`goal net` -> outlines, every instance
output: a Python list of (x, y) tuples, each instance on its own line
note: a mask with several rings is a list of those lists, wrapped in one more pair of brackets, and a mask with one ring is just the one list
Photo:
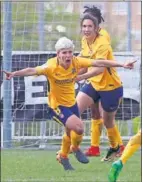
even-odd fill
[[(138, 60), (135, 69), (130, 71), (121, 69), (118, 70), (124, 85), (124, 98), (122, 103), (118, 110), (116, 119), (120, 132), (124, 139), (129, 139), (130, 136), (137, 132), (140, 127), (140, 79), (141, 47), (141, 2), (130, 2), (131, 7), (128, 6), (128, 2), (84, 2), (81, 1), (77, 2), (63, 2), (57, 1), (39, 2), (35, 1), (29, 2), (20, 2), (12, 1), (12, 50), (12, 71), (44, 64), (48, 58), (55, 56), (54, 47), (55, 42), (62, 36), (66, 36), (73, 40), (76, 46), (76, 52), (80, 52), (80, 42), (81, 38), (80, 33), (80, 18), (83, 12), (84, 6), (96, 6), (100, 8), (105, 20), (105, 22), (100, 26), (107, 29), (110, 34), (115, 57), (119, 61), (123, 62), (131, 58), (137, 58)], [(49, 140), (53, 140), (60, 139), (63, 133), (63, 128), (53, 121), (49, 120), (47, 112), (47, 101), (46, 94), (48, 87), (44, 76), (38, 77), (31, 77), (19, 78), (17, 77), (12, 80), (12, 140), (29, 139), (38, 141), (42, 139)], [(85, 123), (85, 132), (84, 139), (90, 139), (90, 121), (91, 117), (90, 108), (81, 115)], [(3, 95), (2, 93), (0, 102), (1, 106), (1, 127), (2, 129), (3, 116)], [(75, 84), (76, 93), (78, 92), (83, 83), (83, 82)], [(106, 139), (106, 135), (105, 130), (103, 130), (101, 139)], [(3, 91), (3, 81), (1, 78), (1, 91)], [(7, 22), (2, 22), (2, 34), (3, 32), (3, 24)], [(1, 14), (3, 17), (3, 9)]]

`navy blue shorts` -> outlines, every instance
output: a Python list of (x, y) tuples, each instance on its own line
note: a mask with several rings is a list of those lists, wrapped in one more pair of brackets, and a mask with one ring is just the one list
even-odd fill
[(66, 125), (65, 124), (67, 120), (71, 115), (75, 115), (80, 118), (80, 116), (77, 104), (74, 105), (70, 107), (60, 106), (59, 106), (55, 109), (49, 108), (49, 110), (48, 114), (49, 114), (51, 119), (55, 120), (57, 122), (62, 125)]
[(108, 91), (96, 91), (93, 87), (91, 83), (85, 83), (81, 89), (80, 91), (86, 94), (92, 98), (95, 103), (99, 101), (100, 99), (102, 107), (104, 110), (104, 111), (108, 112), (112, 112), (116, 110), (117, 110), (118, 107), (120, 103), (120, 101), (123, 96), (123, 87), (120, 87), (116, 89)]

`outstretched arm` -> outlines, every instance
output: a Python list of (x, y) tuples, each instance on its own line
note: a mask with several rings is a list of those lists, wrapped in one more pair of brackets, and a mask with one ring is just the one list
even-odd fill
[(119, 63), (115, 61), (111, 60), (94, 60), (96, 61), (92, 61), (92, 66), (95, 67), (122, 67), (128, 69), (133, 69), (134, 67), (134, 63), (137, 61), (133, 61), (125, 63)]
[(37, 75), (37, 73), (36, 68), (26, 68), (21, 70), (13, 72), (8, 72), (4, 70), (3, 71), (6, 75), (6, 79), (9, 80), (14, 77), (17, 76), (28, 76)]
[(76, 79), (76, 81), (78, 81), (90, 78), (91, 77), (95, 76), (103, 72), (104, 68), (102, 67), (122, 67), (128, 69), (133, 69), (134, 67), (134, 63), (137, 61), (133, 61), (125, 63), (124, 64), (116, 62), (117, 61), (103, 60), (94, 60), (96, 61), (92, 61), (92, 66), (94, 67), (93, 69), (89, 71), (84, 74), (78, 75)]

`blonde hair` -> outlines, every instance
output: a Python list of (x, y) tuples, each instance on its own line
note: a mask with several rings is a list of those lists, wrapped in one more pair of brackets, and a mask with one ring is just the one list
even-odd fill
[(62, 49), (69, 49), (70, 48), (74, 50), (74, 46), (75, 47), (72, 41), (66, 37), (62, 37), (56, 42), (55, 46), (55, 50), (58, 51)]

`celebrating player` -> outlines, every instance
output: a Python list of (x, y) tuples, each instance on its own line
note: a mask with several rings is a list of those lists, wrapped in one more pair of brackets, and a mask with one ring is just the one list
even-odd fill
[[(123, 95), (123, 90), (122, 83), (115, 69), (113, 68), (89, 68), (88, 72), (84, 74), (79, 76), (79, 80), (89, 78), (86, 83), (81, 89), (77, 96), (77, 102), (80, 114), (91, 105), (96, 105), (96, 103), (98, 108), (99, 99), (103, 109), (102, 115), (104, 124), (107, 130), (108, 140), (109, 138), (110, 147), (108, 151), (106, 156), (101, 161), (109, 161), (113, 159), (118, 153), (120, 148), (119, 146), (120, 134), (115, 124), (115, 117), (118, 107)], [(101, 35), (98, 31), (99, 29), (98, 23), (98, 19), (89, 14), (85, 14), (81, 20), (81, 30), (83, 34), (81, 56), (83, 57), (95, 59), (101, 59), (99, 60), (107, 59), (114, 60), (113, 52), (110, 44), (106, 37)], [(99, 120), (101, 119), (99, 114)], [(95, 110), (97, 113), (97, 109)]]
[(128, 69), (132, 69), (134, 65), (134, 62), (129, 63), (125, 64), (121, 64), (111, 60), (93, 60), (85, 58), (77, 57), (73, 56), (74, 45), (72, 41), (65, 37), (61, 37), (56, 43), (55, 48), (57, 53), (57, 57), (49, 59), (45, 65), (32, 68), (28, 68), (13, 72), (2, 71), (6, 74), (6, 79), (9, 80), (15, 76), (24, 76), (41, 75), (45, 75), (49, 81), (50, 87), (50, 91), (48, 95), (49, 103), (50, 114), (52, 118), (60, 124), (65, 125), (65, 133), (62, 140), (62, 146), (61, 151), (57, 157), (57, 159), (63, 166), (65, 170), (72, 170), (74, 169), (70, 163), (68, 158), (68, 154), (71, 146), (77, 160), (82, 163), (88, 163), (89, 161), (88, 159), (80, 149), (79, 146), (82, 140), (83, 134), (83, 123), (80, 119), (78, 108), (76, 103), (75, 94), (74, 84), (80, 68), (84, 68), (91, 67), (111, 67), (109, 66), (118, 67), (123, 67)]
[(122, 154), (122, 155), (119, 160), (118, 160), (113, 163), (109, 173), (108, 178), (109, 182), (116, 182), (117, 179), (124, 165), (127, 161), (138, 149), (141, 145), (141, 129), (137, 134), (132, 137), (131, 138)]
[[(92, 8), (86, 7), (84, 8), (86, 8), (84, 12), (85, 16), (85, 19), (86, 23), (89, 19), (90, 23), (91, 24), (82, 24), (83, 20), (81, 23), (81, 27), (83, 35), (82, 42), (81, 40), (82, 50), (79, 56), (95, 59), (114, 59), (112, 52), (112, 49), (110, 45), (110, 37), (108, 33), (105, 29), (100, 29), (99, 24), (104, 20), (101, 13), (99, 9), (93, 6)], [(100, 98), (96, 99), (96, 101), (93, 97), (94, 103), (90, 106), (91, 110), (92, 119), (91, 130), (91, 144), (90, 148), (84, 153), (88, 156), (98, 156), (100, 155), (100, 151), (99, 147), (101, 131), (102, 131), (103, 122), (102, 115), (103, 111), (101, 105)], [(94, 85), (93, 89), (100, 86), (95, 86), (96, 79), (98, 83), (98, 85), (100, 85), (99, 77), (101, 80), (102, 78), (103, 73), (103, 68), (92, 68), (92, 73), (90, 69), (90, 75), (85, 74), (83, 78), (83, 75), (79, 76), (77, 80), (85, 79), (92, 76), (95, 76), (96, 73), (101, 74), (101, 75), (97, 77), (91, 78), (92, 82)], [(114, 123), (114, 129), (113, 129), (116, 133), (117, 140), (119, 145), (119, 150), (116, 150), (116, 155), (121, 155), (122, 151), (124, 150), (124, 146), (119, 132), (118, 129)], [(78, 95), (77, 97), (77, 101), (79, 109), (80, 114), (84, 113), (84, 108), (86, 108), (86, 106), (83, 108), (80, 96)], [(112, 82), (110, 88), (105, 88), (100, 91), (111, 90), (109, 91), (114, 90), (116, 86), (112, 86)], [(79, 71), (79, 74), (84, 74), (87, 70), (84, 68)], [(100, 90), (103, 87), (101, 82)], [(104, 123), (107, 123), (106, 125), (108, 125), (109, 124), (105, 120)], [(116, 96), (112, 96), (114, 100)], [(115, 147), (115, 145), (111, 145), (111, 147)], [(117, 104), (115, 109), (117, 109), (118, 104)], [(83, 101), (85, 105), (87, 103)], [(110, 135), (108, 132), (109, 130), (107, 131), (108, 135)], [(115, 74), (113, 80), (116, 76)], [(118, 103), (118, 99), (117, 97), (117, 101)]]
[[(103, 126), (102, 111), (102, 107), (100, 101), (96, 101), (91, 107), (90, 105), (91, 110), (91, 114), (92, 118), (91, 123), (91, 145), (87, 150), (85, 154), (88, 156), (100, 156), (100, 150), (99, 146), (100, 142), (100, 138)], [(97, 18), (98, 24), (97, 33), (98, 33), (106, 38), (110, 45), (110, 37), (107, 31), (99, 26), (102, 21), (104, 22), (100, 9), (94, 6), (93, 7), (89, 7), (85, 6), (85, 12), (84, 10), (83, 14), (88, 14), (92, 15), (96, 20)], [(124, 146), (120, 135), (118, 132), (118, 140), (120, 148), (120, 150), (118, 154), (117, 154), (118, 156), (121, 155), (121, 154), (124, 149)], [(82, 35), (84, 35), (82, 39), (82, 44), (84, 47), (85, 43), (83, 42), (87, 42), (87, 44), (89, 39), (85, 34), (86, 32), (87, 34), (89, 30), (85, 30), (87, 31)], [(91, 54), (87, 56), (90, 56), (90, 58), (96, 58), (96, 54), (98, 54), (98, 58), (100, 59), (102, 58), (103, 59), (103, 54), (107, 54), (105, 53), (101, 53), (101, 57), (99, 52), (96, 53), (91, 56)], [(96, 33), (93, 30), (92, 34), (90, 31), (92, 37), (91, 41), (92, 43), (92, 39), (96, 39)], [(90, 50), (94, 52), (94, 45), (96, 50), (96, 40), (95, 40), (94, 44), (91, 44), (92, 50)], [(104, 58), (105, 59), (107, 59), (106, 55)], [(100, 42), (100, 45), (102, 45), (102, 42)], [(104, 46), (104, 41), (103, 44)], [(97, 50), (98, 52), (98, 49)], [(113, 56), (112, 57), (113, 59)]]

